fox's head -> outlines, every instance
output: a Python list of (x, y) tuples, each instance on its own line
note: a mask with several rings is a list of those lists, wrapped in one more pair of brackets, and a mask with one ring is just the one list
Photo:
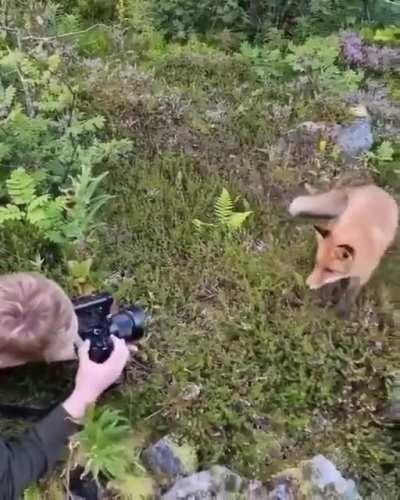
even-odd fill
[(317, 289), (327, 284), (340, 280), (349, 276), (354, 260), (354, 248), (346, 244), (338, 244), (332, 240), (331, 231), (315, 226), (317, 234), (318, 246), (315, 266), (312, 272), (305, 282), (312, 289)]

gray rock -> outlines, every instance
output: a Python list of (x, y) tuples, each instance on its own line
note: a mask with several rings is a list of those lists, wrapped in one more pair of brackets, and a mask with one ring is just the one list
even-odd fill
[(217, 491), (217, 487), (212, 476), (209, 471), (203, 471), (178, 480), (170, 490), (162, 496), (162, 500), (179, 500), (183, 499), (188, 500), (196, 500), (213, 498)]
[(354, 481), (349, 479), (345, 479), (337, 469), (334, 464), (322, 455), (317, 455), (313, 459), (301, 462), (299, 466), (285, 471), (274, 478), (273, 483), (274, 489), (270, 492), (268, 500), (293, 500), (298, 498), (310, 500), (361, 500)]
[(269, 492), (267, 499), (270, 500), (296, 500), (297, 496), (295, 492), (295, 488), (293, 486), (290, 481), (285, 480), (275, 485), (273, 490)]
[(350, 124), (346, 126), (341, 126), (338, 131), (337, 144), (345, 160), (353, 160), (358, 158), (363, 153), (369, 151), (373, 143), (373, 139), (370, 121), (369, 118), (360, 118), (355, 120)]
[(240, 498), (248, 500), (267, 500), (268, 498), (266, 490), (259, 481), (246, 481), (226, 467), (216, 466), (209, 470), (200, 472), (179, 480), (175, 484), (169, 491), (162, 496), (162, 500), (201, 500), (207, 499), (219, 500), (238, 499)]
[(180, 445), (175, 442), (173, 438), (167, 436), (163, 438), (156, 443), (145, 450), (142, 455), (142, 459), (144, 464), (149, 471), (156, 476), (164, 477), (169, 480), (174, 480), (179, 477), (188, 475), (196, 471), (197, 467), (197, 459), (195, 451), (187, 444)]

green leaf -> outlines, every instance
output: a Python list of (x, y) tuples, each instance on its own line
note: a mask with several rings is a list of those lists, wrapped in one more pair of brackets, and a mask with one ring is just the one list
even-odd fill
[(383, 141), (377, 149), (376, 156), (379, 162), (380, 161), (385, 162), (389, 162), (393, 160), (394, 152), (392, 145), (389, 141)]
[(0, 94), (0, 107), (3, 108), (8, 108), (12, 105), (16, 92), (16, 88), (11, 85), (6, 88), (7, 89), (2, 89), (1, 93)]
[(12, 201), (17, 205), (21, 205), (28, 204), (32, 201), (35, 196), (35, 181), (21, 166), (11, 173), (10, 178), (6, 182), (7, 187), (9, 195)]
[(224, 187), (221, 193), (221, 195), (217, 198), (214, 209), (216, 217), (219, 223), (226, 222), (231, 215), (233, 211), (233, 203), (230, 194)]
[(122, 479), (126, 477), (127, 471), (133, 460), (133, 454), (130, 448), (130, 443), (127, 437), (129, 436), (130, 430), (126, 419), (122, 417), (120, 412), (110, 408), (106, 408), (100, 412), (90, 408), (86, 415), (84, 429), (73, 437), (74, 448), (77, 450), (76, 455), (76, 461), (84, 467), (86, 473), (91, 472), (96, 480), (100, 473), (110, 479)]
[(396, 26), (389, 26), (391, 27), (386, 27), (382, 29), (377, 29), (373, 38), (374, 41), (377, 41), (386, 43), (400, 40), (400, 28)]
[(232, 230), (236, 230), (240, 229), (244, 222), (252, 212), (253, 211), (247, 211), (245, 212), (237, 212), (230, 215), (226, 222), (227, 226)]
[(4, 222), (21, 220), (22, 219), (24, 214), (23, 213), (18, 207), (14, 205), (9, 204), (4, 207), (0, 207), (0, 224), (6, 223)]
[(197, 219), (193, 219), (192, 223), (193, 223), (196, 229), (200, 231), (201, 230), (206, 227), (215, 227), (215, 224), (202, 222), (201, 220)]
[(80, 279), (85, 278), (85, 280), (89, 276), (91, 268), (93, 261), (93, 259), (89, 258), (83, 261), (78, 261), (74, 260), (68, 261), (68, 266), (71, 274), (73, 278), (78, 278)]

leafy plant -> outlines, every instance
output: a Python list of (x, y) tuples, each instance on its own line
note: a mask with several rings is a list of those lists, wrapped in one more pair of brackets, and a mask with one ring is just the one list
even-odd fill
[(208, 227), (220, 228), (227, 229), (230, 233), (241, 229), (245, 221), (252, 212), (253, 211), (235, 212), (234, 209), (234, 202), (228, 192), (224, 187), (220, 195), (217, 199), (214, 206), (214, 214), (216, 219), (216, 223), (205, 223), (197, 219), (193, 219), (193, 223), (198, 230)]
[(92, 178), (90, 168), (83, 165), (79, 177), (70, 179), (72, 184), (62, 195), (53, 197), (49, 194), (38, 194), (39, 183), (34, 176), (21, 167), (13, 171), (6, 182), (7, 194), (9, 201), (5, 206), (0, 206), (0, 226), (18, 221), (33, 225), (45, 239), (57, 244), (63, 244), (69, 242), (82, 245), (88, 240), (98, 224), (95, 219), (95, 215), (100, 208), (111, 196), (105, 194), (97, 195), (96, 191), (100, 183), (107, 173)]
[(384, 141), (373, 151), (369, 151), (364, 158), (366, 166), (379, 177), (381, 181), (387, 182), (395, 186), (399, 184), (400, 165), (398, 160), (399, 156), (398, 144), (394, 144), (389, 141)]
[(0, 49), (0, 163), (2, 174), (22, 164), (27, 170), (37, 172), (48, 186), (52, 187), (65, 183), (69, 175), (78, 173), (83, 162), (91, 168), (108, 159), (115, 159), (131, 150), (132, 146), (131, 142), (125, 139), (121, 140), (101, 141), (99, 135), (104, 127), (104, 117), (97, 115), (88, 117), (77, 108), (79, 86), (70, 81), (63, 73), (63, 60), (59, 53), (47, 54), (38, 46), (29, 54), (19, 49)]
[(400, 27), (396, 26), (387, 26), (387, 27), (376, 30), (372, 40), (386, 44), (400, 45)]
[(72, 260), (68, 261), (68, 267), (73, 280), (73, 285), (74, 287), (80, 295), (84, 295), (92, 293), (94, 289), (90, 282), (90, 273), (93, 260), (90, 258), (87, 259), (82, 261)]
[(333, 35), (325, 38), (319, 37), (311, 37), (302, 45), (289, 44), (289, 52), (286, 57), (285, 60), (295, 75), (304, 77), (307, 82), (307, 90), (309, 87), (314, 95), (322, 94), (326, 96), (339, 96), (349, 92), (354, 92), (358, 87), (364, 75), (351, 69), (343, 70), (338, 66), (339, 50), (339, 42), (337, 37)]
[(41, 500), (42, 498), (42, 493), (39, 488), (38, 486), (31, 486), (24, 491), (23, 500)]
[(86, 240), (90, 239), (95, 229), (100, 225), (96, 218), (97, 211), (112, 197), (107, 194), (97, 194), (99, 185), (109, 173), (105, 172), (96, 177), (92, 175), (92, 169), (87, 165), (82, 165), (80, 174), (75, 178), (71, 178), (71, 187), (64, 190), (64, 197), (66, 204), (66, 212), (68, 224), (65, 229), (65, 237), (79, 244), (84, 244)]
[(99, 480), (99, 476), (102, 475), (108, 479), (123, 480), (126, 476), (129, 468), (132, 463), (133, 450), (129, 449), (127, 438), (130, 433), (130, 429), (125, 418), (121, 416), (120, 412), (111, 408), (107, 407), (98, 412), (92, 407), (86, 413), (83, 430), (73, 436), (70, 445), (71, 454), (70, 461), (74, 467), (78, 465), (83, 466), (85, 475), (90, 473), (95, 480)]

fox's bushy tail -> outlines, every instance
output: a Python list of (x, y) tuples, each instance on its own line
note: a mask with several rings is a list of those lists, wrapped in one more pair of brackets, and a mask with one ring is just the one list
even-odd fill
[(341, 215), (347, 206), (348, 201), (348, 197), (346, 192), (342, 190), (333, 190), (328, 192), (316, 195), (299, 196), (293, 200), (289, 207), (289, 213), (293, 216), (327, 219), (332, 219)]

